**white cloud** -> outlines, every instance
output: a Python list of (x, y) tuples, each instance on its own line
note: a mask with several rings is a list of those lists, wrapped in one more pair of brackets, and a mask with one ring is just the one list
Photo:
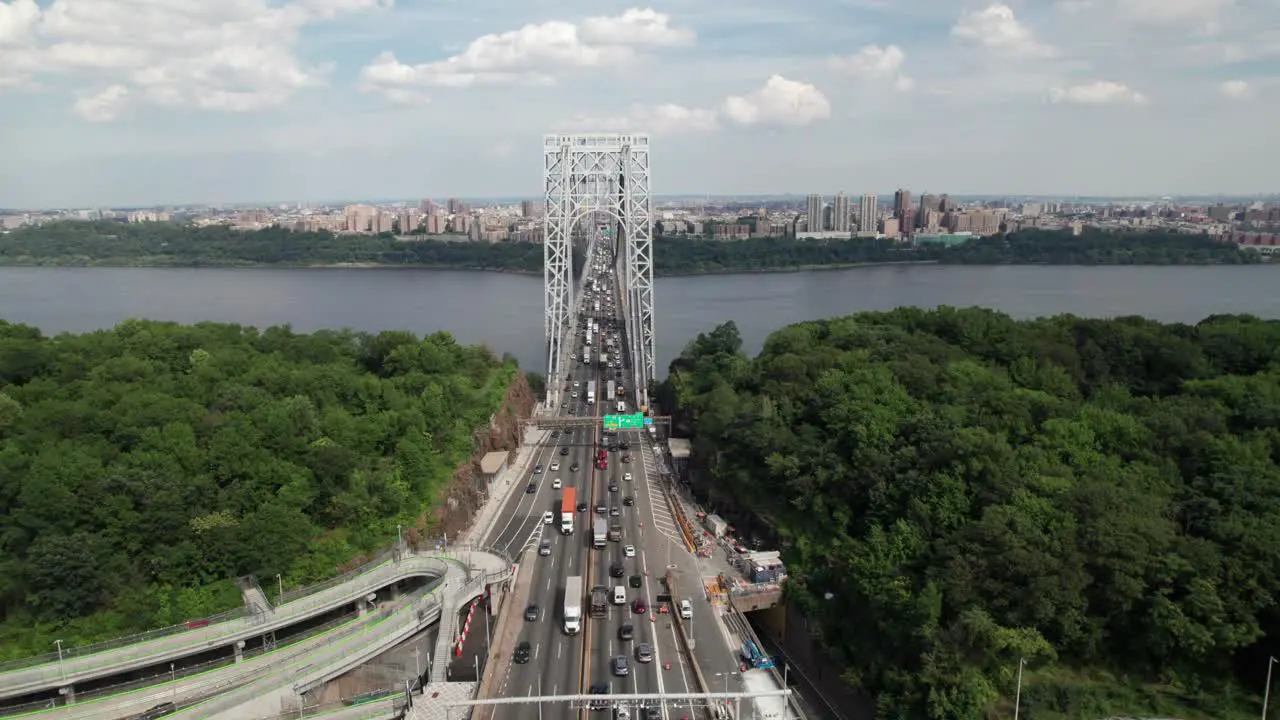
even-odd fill
[(88, 122), (108, 122), (115, 119), (123, 109), (129, 94), (129, 89), (121, 85), (112, 85), (98, 92), (80, 97), (74, 104), (74, 112)]
[(1099, 80), (1088, 83), (1051, 89), (1049, 95), (1050, 102), (1057, 104), (1105, 105), (1143, 105), (1147, 103), (1145, 96), (1123, 84), (1110, 81)]
[(876, 45), (868, 45), (851, 55), (831, 57), (827, 63), (837, 71), (867, 80), (892, 80), (896, 88), (901, 91), (910, 90), (915, 82), (901, 71), (906, 55), (896, 44), (883, 47)]
[(1254, 95), (1253, 89), (1248, 82), (1241, 80), (1229, 80), (1222, 83), (1219, 87), (1219, 91), (1225, 96), (1231, 99), (1238, 100), (1245, 100), (1252, 99)]
[(627, 114), (613, 117), (578, 116), (558, 127), (565, 132), (649, 132), (657, 134), (673, 134), (685, 132), (703, 132), (717, 129), (719, 125), (717, 113), (712, 110), (687, 107), (675, 104), (665, 104), (654, 106), (635, 106)]
[(384, 52), (361, 72), (362, 87), (376, 91), (397, 87), (469, 87), (477, 85), (516, 83), (554, 84), (558, 73), (567, 68), (592, 68), (618, 65), (635, 57), (639, 49), (685, 45), (695, 41), (692, 31), (673, 27), (668, 16), (649, 9), (630, 9), (617, 17), (589, 17), (579, 25), (563, 20), (526, 25), (516, 30), (484, 35), (471, 42), (461, 53), (440, 61), (409, 65), (401, 62), (391, 52)]
[(1158, 25), (1201, 25), (1211, 30), (1222, 13), (1236, 4), (1235, 0), (1114, 0), (1115, 9), (1120, 18), (1135, 24)]
[(731, 121), (744, 125), (763, 125), (804, 126), (830, 117), (831, 109), (829, 101), (821, 91), (811, 84), (790, 80), (779, 75), (772, 75), (762, 87), (746, 96), (731, 96), (724, 101), (722, 113)]
[(995, 52), (1023, 58), (1051, 57), (1056, 53), (1053, 47), (1037, 39), (1032, 31), (1020, 22), (1008, 5), (997, 3), (980, 10), (964, 12), (951, 30), (952, 36), (967, 42), (975, 43)]
[(105, 91), (81, 98), (73, 107), (79, 115), (101, 121), (118, 114), (126, 100), (222, 111), (244, 111), (282, 103), (298, 90), (324, 84), (329, 68), (325, 65), (305, 66), (295, 52), (300, 30), (311, 23), (335, 18), (345, 13), (390, 5), (390, 0), (295, 0), (282, 4), (266, 0), (55, 0), (32, 16), (33, 0), (18, 0), (0, 5), (0, 9), (0, 85), (56, 76), (89, 85), (109, 84)]
[(696, 39), (695, 33), (687, 29), (671, 27), (669, 16), (650, 9), (637, 9), (633, 8), (616, 17), (590, 17), (582, 23), (583, 38), (591, 44), (612, 44), (666, 47), (692, 45)]

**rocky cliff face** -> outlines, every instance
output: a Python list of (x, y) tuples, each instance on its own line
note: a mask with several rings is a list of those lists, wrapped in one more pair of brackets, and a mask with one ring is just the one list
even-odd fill
[(479, 462), (487, 452), (506, 450), (512, 460), (523, 439), (523, 429), (519, 420), (531, 416), (536, 401), (523, 373), (517, 373), (507, 390), (500, 409), (492, 418), (488, 427), (478, 429), (473, 436), (475, 451), (467, 462), (457, 467), (436, 508), (419, 523), (425, 537), (439, 537), (442, 532), (453, 538), (469, 526), (475, 514), (483, 505), (485, 497)]

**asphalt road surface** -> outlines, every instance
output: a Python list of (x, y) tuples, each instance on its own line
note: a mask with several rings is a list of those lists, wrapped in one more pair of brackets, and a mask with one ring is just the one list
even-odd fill
[[(530, 476), (537, 492), (516, 490), (500, 517), (492, 543), (515, 552), (544, 538), (551, 540), (551, 555), (536, 555), (529, 602), (537, 607), (537, 620), (526, 621), (519, 640), (530, 642), (532, 653), (529, 663), (511, 665), (503, 696), (528, 696), (585, 693), (591, 684), (606, 684), (612, 693), (685, 692), (694, 685), (690, 672), (677, 656), (677, 640), (670, 615), (659, 614), (653, 602), (659, 591), (664, 559), (651, 559), (641, 533), (652, 527), (651, 497), (663, 501), (657, 489), (652, 490), (640, 453), (648, 452), (640, 431), (620, 431), (616, 437), (604, 438), (600, 421), (554, 436), (536, 455), (544, 473)], [(572, 394), (561, 410), (565, 417), (596, 417), (614, 413), (617, 399), (625, 400), (628, 412), (636, 412), (634, 387), (619, 398), (604, 398), (609, 379), (621, 385), (631, 374), (626, 368), (599, 368), (599, 354), (605, 338), (617, 332), (619, 348), (626, 347), (624, 324), (619, 317), (617, 331), (610, 331), (605, 320), (607, 303), (601, 303), (600, 332), (594, 336), (590, 366), (577, 359), (569, 381)], [(575, 637), (564, 635), (562, 614), (566, 578), (577, 575), (583, 577), (583, 632)], [(497, 711), (498, 720), (576, 718), (580, 712), (565, 705), (502, 705)], [(564, 488), (577, 487), (578, 502), (587, 504), (587, 512), (575, 514), (575, 533), (566, 537), (559, 532), (559, 506), (562, 490), (552, 488), (557, 477)], [(592, 527), (598, 505), (605, 506), (607, 519), (616, 507), (623, 537), (598, 550), (592, 548)], [(606, 617), (597, 619), (589, 617), (591, 588), (605, 586), (612, 601), (614, 586), (624, 586), (627, 603), (609, 606)], [(637, 662), (637, 649), (643, 642), (653, 646), (653, 662)], [(628, 673), (621, 677), (614, 672), (614, 660), (621, 655), (628, 659)], [(598, 396), (594, 404), (586, 404), (587, 382), (595, 381)], [(595, 453), (606, 448), (606, 468), (595, 468)], [(575, 351), (581, 353), (583, 335), (580, 323), (573, 337)], [(622, 640), (619, 634), (624, 623), (633, 626), (633, 640)], [(623, 577), (610, 577), (610, 565), (621, 563)], [(637, 615), (631, 603), (641, 599), (647, 610)], [(664, 716), (678, 720), (685, 712), (673, 708)], [(639, 576), (640, 588), (630, 588), (632, 575)], [(543, 524), (543, 513), (552, 512), (552, 524)], [(604, 280), (613, 291), (617, 308), (616, 283)], [(626, 557), (625, 547), (634, 546), (634, 556)], [(634, 499), (634, 506), (623, 504), (626, 497)], [(628, 364), (631, 358), (610, 356)], [(561, 463), (558, 470), (551, 470), (553, 461)]]

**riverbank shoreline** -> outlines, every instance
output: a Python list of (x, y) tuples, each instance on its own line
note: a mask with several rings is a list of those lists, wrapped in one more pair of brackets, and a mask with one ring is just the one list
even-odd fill
[[(543, 276), (543, 271), (471, 266), (364, 262), (332, 263), (264, 263), (208, 262), (182, 263), (109, 261), (68, 263), (46, 262), (12, 262), (5, 258), (0, 258), (0, 268), (93, 268), (116, 269), (130, 268), (147, 269), (324, 269), (395, 269), (487, 273), (536, 277)], [(1026, 262), (955, 263), (932, 260), (877, 261), (853, 263), (814, 264), (760, 268), (731, 268), (655, 273), (656, 278), (672, 278), (799, 273), (813, 271), (827, 271), (898, 266), (926, 266), (935, 265), (985, 267), (1008, 266), (1073, 267), (1167, 267), (1190, 266), (1196, 267), (1232, 265), (1228, 263), (1207, 262), (1201, 263), (1070, 263)]]

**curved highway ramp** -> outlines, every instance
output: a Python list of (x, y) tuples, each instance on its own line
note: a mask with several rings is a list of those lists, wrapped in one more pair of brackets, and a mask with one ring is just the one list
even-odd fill
[(379, 611), (347, 619), (318, 633), (254, 658), (167, 683), (23, 715), (42, 720), (100, 720), (130, 717), (165, 702), (188, 707), (168, 717), (206, 718), (218, 715), (228, 718), (267, 717), (298, 706), (298, 695), (350, 670), (436, 621), (443, 613), (456, 613), (462, 604), (484, 593), (487, 585), (506, 581), (512, 569), (505, 555), (486, 550), (453, 548), (445, 552), (396, 553), (326, 583), (309, 595), (281, 605), (264, 617), (231, 621), (156, 640), (65, 660), (61, 671), (56, 663), (0, 673), (0, 698), (13, 697), (43, 689), (67, 687), (76, 681), (108, 676), (217, 648), (331, 611), (406, 578), (426, 576), (437, 579), (424, 590), (384, 604)]

